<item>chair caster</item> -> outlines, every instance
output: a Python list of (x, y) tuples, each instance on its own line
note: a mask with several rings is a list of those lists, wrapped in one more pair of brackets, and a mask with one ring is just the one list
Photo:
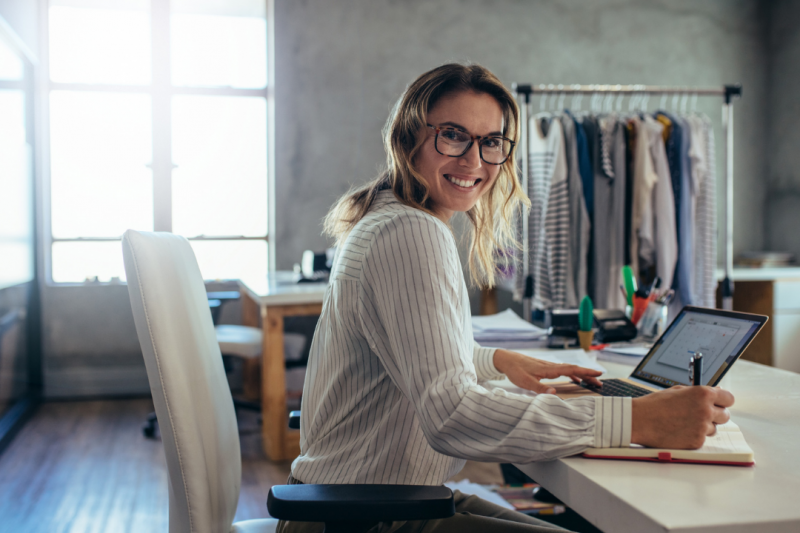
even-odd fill
[(147, 422), (142, 428), (142, 432), (145, 438), (150, 439), (155, 439), (157, 423), (156, 415), (152, 414), (148, 417)]

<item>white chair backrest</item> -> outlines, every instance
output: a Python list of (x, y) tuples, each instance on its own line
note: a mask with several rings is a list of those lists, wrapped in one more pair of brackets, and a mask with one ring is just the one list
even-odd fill
[(217, 533), (230, 531), (238, 501), (241, 479), (240, 445), (234, 408), (212, 321), (202, 277), (190, 244), (185, 238), (169, 233), (156, 233), (127, 230), (122, 240), (126, 275), (135, 323), (144, 358), (167, 461), (170, 487), (169, 510), (169, 533)]

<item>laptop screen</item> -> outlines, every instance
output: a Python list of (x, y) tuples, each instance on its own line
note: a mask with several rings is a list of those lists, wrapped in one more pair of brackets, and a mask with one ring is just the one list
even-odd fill
[(705, 385), (716, 385), (724, 374), (741, 354), (766, 321), (767, 317), (752, 314), (731, 312), (686, 306), (652, 348), (631, 376), (662, 387), (691, 384), (688, 375), (689, 365), (693, 352), (701, 352), (703, 356), (703, 372), (701, 382)]

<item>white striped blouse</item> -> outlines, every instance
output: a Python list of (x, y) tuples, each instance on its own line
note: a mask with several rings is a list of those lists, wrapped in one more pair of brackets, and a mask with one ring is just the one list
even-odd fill
[(473, 341), (468, 295), (454, 238), (447, 225), (430, 215), (399, 203), (391, 191), (382, 191), (368, 214), (355, 226), (339, 249), (312, 344), (304, 388), (301, 421), (301, 454), (292, 465), (292, 476), (305, 483), (361, 483), (439, 485), (461, 470), (465, 460), (524, 463), (574, 454), (593, 446), (626, 446), (630, 443), (631, 399), (590, 397), (564, 401), (552, 395), (526, 396), (484, 387), (481, 382), (502, 377), (493, 364), (494, 349), (480, 347)]

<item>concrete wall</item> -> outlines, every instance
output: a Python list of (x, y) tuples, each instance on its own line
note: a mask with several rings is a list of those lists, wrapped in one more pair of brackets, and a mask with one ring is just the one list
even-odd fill
[[(470, 60), (487, 66), (505, 82), (564, 83), (632, 83), (682, 85), (716, 85), (738, 81), (744, 84), (745, 97), (736, 108), (736, 250), (759, 249), (763, 245), (766, 68), (762, 13), (756, 1), (567, 0), (540, 2), (516, 0), (441, 0), (434, 2), (415, 0), (276, 0), (277, 201), (277, 268), (290, 268), (306, 248), (322, 249), (328, 243), (321, 235), (320, 221), (336, 198), (352, 186), (373, 178), (385, 158), (379, 134), (390, 107), (410, 81), (427, 69), (451, 60)], [(700, 106), (720, 125), (719, 99), (705, 100)]]
[[(276, 75), (277, 268), (289, 269), (307, 248), (321, 249), (329, 244), (321, 235), (320, 221), (335, 199), (349, 188), (375, 176), (385, 158), (379, 134), (391, 106), (407, 84), (423, 71), (451, 60), (471, 60), (488, 66), (505, 82), (564, 83), (635, 83), (681, 85), (715, 85), (738, 81), (745, 85), (745, 97), (737, 106), (737, 207), (736, 250), (760, 248), (763, 240), (765, 147), (766, 57), (762, 11), (757, 0), (597, 0), (593, 1), (467, 0), (275, 0)], [(43, 295), (45, 346), (45, 385), (48, 396), (146, 392), (147, 385), (124, 286), (45, 288)], [(719, 100), (701, 102), (701, 107), (719, 124)]]
[(768, 121), (766, 133), (769, 148), (766, 168), (768, 181), (767, 237), (766, 245), (770, 250), (791, 251), (800, 259), (800, 232), (796, 231), (800, 223), (800, 117), (800, 3), (790, 0), (771, 2), (767, 39), (770, 61), (769, 66)]

